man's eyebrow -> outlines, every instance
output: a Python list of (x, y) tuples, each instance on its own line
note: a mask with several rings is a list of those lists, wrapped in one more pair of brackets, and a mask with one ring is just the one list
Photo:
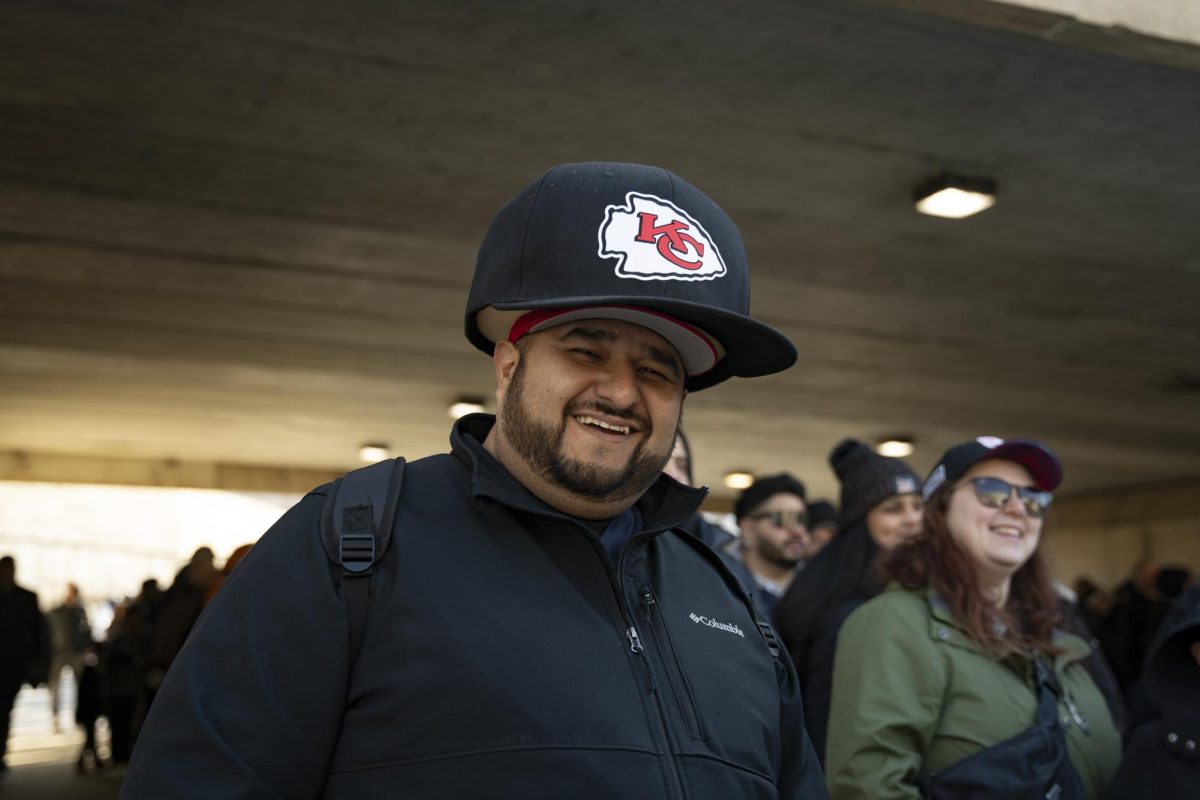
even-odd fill
[(578, 337), (595, 342), (609, 342), (616, 341), (618, 337), (614, 332), (608, 330), (584, 327), (585, 326), (574, 326), (560, 336), (558, 340), (563, 341), (573, 337)]

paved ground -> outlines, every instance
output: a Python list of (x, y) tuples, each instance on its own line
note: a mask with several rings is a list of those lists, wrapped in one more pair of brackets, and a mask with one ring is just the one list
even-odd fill
[[(83, 731), (74, 725), (72, 712), (59, 714), (57, 730), (50, 709), (50, 695), (47, 689), (30, 690), (27, 686), (18, 696), (14, 709), (7, 759), (10, 768), (0, 776), (0, 799), (5, 800), (117, 800), (123, 770), (95, 771), (90, 762), (82, 775), (77, 771), (76, 763), (83, 741)], [(67, 678), (64, 683), (59, 706), (73, 709), (75, 705), (74, 683)], [(99, 728), (98, 743), (102, 756), (107, 756), (107, 729)]]
[(73, 759), (64, 763), (46, 763), (11, 767), (0, 779), (0, 798), (15, 800), (114, 800), (118, 798), (121, 776), (110, 771), (97, 774), (77, 775)]

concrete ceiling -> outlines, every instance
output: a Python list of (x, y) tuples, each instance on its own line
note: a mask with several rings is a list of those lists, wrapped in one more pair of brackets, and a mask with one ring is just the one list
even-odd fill
[[(1194, 48), (1135, 38), (1127, 48), (1093, 29), (1094, 47), (1051, 41), (1005, 14), (972, 22), (937, 15), (938, 2), (880, 2), (416, 3), (304, 0), (0, 2), (0, 451), (335, 468), (353, 467), (358, 444), (381, 439), (409, 457), (446, 450), (447, 405), (457, 394), (491, 395), (491, 364), (464, 341), (461, 316), (476, 247), (494, 210), (550, 164), (580, 159), (661, 163), (716, 198), (741, 226), (752, 258), (755, 315), (785, 331), (800, 347), (801, 365), (779, 377), (733, 382), (689, 397), (685, 414), (702, 481), (716, 486), (725, 469), (792, 470), (822, 494), (835, 490), (824, 456), (841, 437), (909, 433), (919, 442), (913, 463), (925, 470), (946, 445), (983, 433), (1042, 437), (1060, 450), (1067, 464), (1067, 493), (1200, 477), (1200, 73)], [(959, 223), (919, 216), (909, 203), (913, 185), (945, 168), (993, 176), (1001, 188), (996, 208)]]

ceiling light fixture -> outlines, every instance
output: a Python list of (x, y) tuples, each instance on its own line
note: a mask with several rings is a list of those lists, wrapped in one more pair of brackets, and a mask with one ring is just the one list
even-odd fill
[(484, 401), (482, 397), (464, 396), (456, 399), (448, 408), (449, 415), (454, 419), (458, 419), (466, 415), (474, 413), (480, 413), (485, 410)]
[(878, 441), (876, 445), (876, 452), (880, 455), (888, 457), (901, 458), (911, 455), (914, 451), (914, 440), (910, 437), (891, 437)]
[(359, 450), (359, 456), (362, 461), (369, 463), (375, 463), (387, 459), (391, 457), (390, 448), (386, 443), (370, 442), (361, 446)]
[(735, 470), (726, 473), (723, 478), (724, 485), (732, 489), (743, 490), (751, 486), (754, 482), (754, 474), (748, 471)]
[(996, 184), (994, 180), (980, 177), (966, 177), (949, 173), (944, 173), (921, 185), (913, 192), (916, 211), (928, 215), (951, 219), (961, 219), (981, 212), (994, 205), (996, 198)]

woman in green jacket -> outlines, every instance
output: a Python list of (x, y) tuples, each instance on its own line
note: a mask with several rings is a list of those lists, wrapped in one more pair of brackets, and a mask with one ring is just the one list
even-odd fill
[(884, 567), (890, 588), (852, 614), (840, 632), (836, 653), (826, 760), (827, 779), (832, 800), (919, 798), (930, 781), (964, 759), (1011, 738), (1034, 725), (1039, 696), (1034, 675), (1035, 658), (1052, 669), (1061, 695), (1055, 708), (1066, 737), (1067, 755), (1087, 799), (1100, 799), (1120, 757), (1120, 741), (1107, 703), (1082, 663), (1090, 649), (1082, 639), (1060, 630), (1060, 605), (1039, 549), (1044, 515), (1062, 473), (1055, 454), (1037, 441), (983, 438), (948, 449), (925, 484), (925, 530), (916, 540), (895, 550)]

